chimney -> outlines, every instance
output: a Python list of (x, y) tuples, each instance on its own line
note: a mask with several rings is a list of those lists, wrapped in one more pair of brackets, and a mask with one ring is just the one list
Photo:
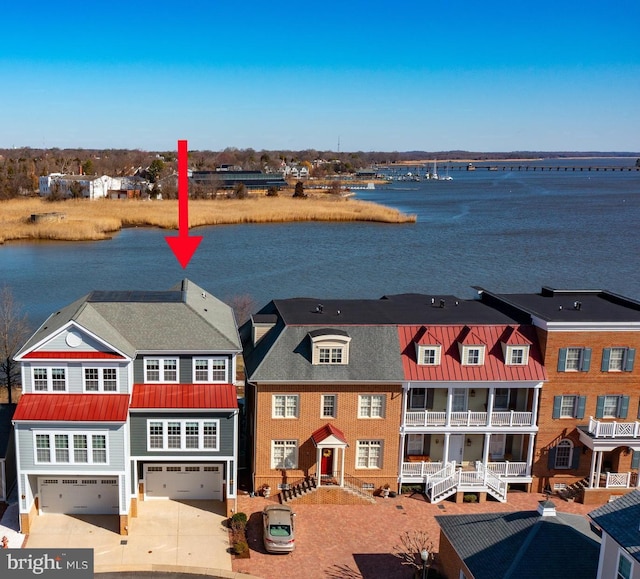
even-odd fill
[(556, 509), (555, 505), (552, 501), (548, 500), (542, 500), (544, 501), (539, 501), (539, 505), (537, 511), (540, 516), (545, 517), (556, 517)]

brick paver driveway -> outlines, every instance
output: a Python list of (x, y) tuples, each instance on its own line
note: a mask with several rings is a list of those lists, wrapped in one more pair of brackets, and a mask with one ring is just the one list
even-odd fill
[[(491, 501), (480, 504), (458, 504), (447, 501), (435, 506), (425, 502), (421, 495), (406, 495), (391, 499), (378, 499), (377, 505), (307, 505), (291, 503), (296, 513), (296, 550), (288, 555), (268, 555), (262, 546), (261, 529), (261, 509), (268, 503), (264, 498), (239, 496), (238, 509), (249, 517), (249, 531), (248, 536), (251, 553), (250, 559), (234, 559), (233, 571), (250, 573), (264, 579), (327, 579), (407, 579), (412, 577), (411, 571), (392, 555), (403, 531), (428, 530), (437, 552), (439, 535), (439, 528), (433, 516), (440, 514), (474, 514), (488, 512), (535, 510), (544, 496), (536, 493), (529, 494), (510, 492), (507, 504)], [(559, 511), (581, 514), (585, 514), (596, 508), (551, 497)]]

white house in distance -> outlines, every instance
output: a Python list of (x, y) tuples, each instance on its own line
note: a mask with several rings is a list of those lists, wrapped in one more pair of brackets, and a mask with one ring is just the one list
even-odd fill
[(118, 191), (123, 189), (123, 178), (117, 177), (90, 175), (67, 175), (59, 173), (51, 173), (53, 174), (39, 177), (39, 192), (41, 197), (47, 197), (56, 192), (63, 197), (73, 197), (73, 191), (74, 183), (80, 185), (79, 193), (83, 198), (94, 199), (104, 198), (108, 196), (110, 191)]

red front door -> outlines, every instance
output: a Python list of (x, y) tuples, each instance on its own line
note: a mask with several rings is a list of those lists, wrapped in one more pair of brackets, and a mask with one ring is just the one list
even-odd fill
[(322, 450), (321, 467), (321, 474), (324, 476), (333, 476), (333, 449), (328, 449), (326, 448)]

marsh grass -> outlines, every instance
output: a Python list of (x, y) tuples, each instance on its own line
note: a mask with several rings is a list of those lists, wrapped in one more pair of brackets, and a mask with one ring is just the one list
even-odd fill
[[(34, 198), (0, 202), (0, 243), (13, 240), (65, 240), (69, 241), (106, 239), (124, 227), (156, 227), (166, 229), (177, 229), (177, 201), (101, 200), (71, 200), (60, 202), (49, 202)], [(364, 221), (386, 223), (411, 223), (416, 221), (415, 216), (404, 214), (397, 210), (373, 203), (353, 199), (318, 197), (311, 196), (306, 199), (293, 199), (288, 196), (271, 197), (262, 196), (246, 199), (189, 200), (189, 220), (191, 228), (212, 225), (251, 223), (268, 223), (302, 221)], [(31, 223), (31, 214), (41, 214), (60, 213), (65, 217), (59, 221)]]

